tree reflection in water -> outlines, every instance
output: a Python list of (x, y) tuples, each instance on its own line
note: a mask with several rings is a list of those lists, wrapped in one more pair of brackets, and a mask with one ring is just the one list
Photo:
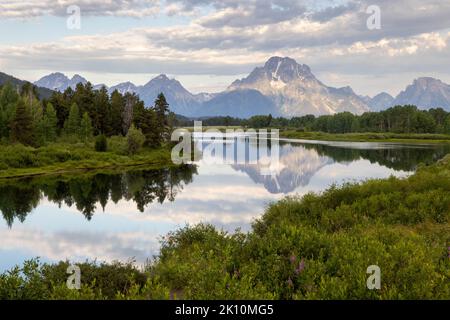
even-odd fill
[[(15, 219), (23, 222), (31, 211), (37, 207), (43, 198), (60, 205), (75, 206), (87, 219), (91, 219), (99, 203), (104, 208), (109, 201), (116, 203), (121, 200), (133, 201), (142, 213), (149, 204), (157, 202), (173, 201), (184, 185), (191, 183), (197, 172), (197, 166), (183, 166), (152, 170), (137, 170), (115, 173), (95, 173), (40, 177), (12, 180), (0, 180), (0, 211), (10, 228)], [(450, 145), (405, 145), (373, 144), (357, 147), (353, 144), (306, 144), (281, 142), (280, 147), (280, 163), (279, 170), (274, 177), (262, 175), (258, 165), (239, 164), (230, 166), (235, 170), (243, 172), (256, 184), (262, 184), (267, 191), (275, 194), (279, 193), (288, 194), (300, 186), (307, 186), (314, 175), (323, 167), (337, 163), (349, 163), (363, 159), (397, 171), (413, 172), (420, 163), (431, 164), (450, 152)]]
[(99, 203), (104, 209), (109, 200), (117, 204), (121, 200), (131, 201), (135, 202), (138, 210), (143, 212), (148, 205), (155, 202), (162, 203), (166, 201), (173, 201), (184, 185), (191, 183), (197, 171), (196, 166), (188, 165), (154, 170), (138, 170), (116, 173), (96, 173), (39, 177), (22, 179), (6, 180), (0, 182), (0, 210), (9, 227), (11, 227), (15, 219), (24, 222), (28, 214), (39, 205), (40, 201), (44, 198), (59, 205), (65, 204), (70, 207), (74, 206), (90, 221)]

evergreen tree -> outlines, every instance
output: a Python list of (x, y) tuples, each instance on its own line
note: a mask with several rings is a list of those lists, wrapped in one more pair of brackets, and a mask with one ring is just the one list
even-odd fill
[(77, 137), (79, 136), (80, 128), (80, 114), (78, 106), (76, 103), (73, 103), (70, 109), (70, 112), (67, 120), (64, 126), (65, 135), (68, 137), (72, 138)]
[(85, 142), (89, 140), (93, 137), (93, 133), (92, 122), (87, 112), (86, 111), (83, 115), (80, 126), (80, 137), (83, 142)]
[(57, 117), (57, 125), (58, 133), (64, 129), (64, 125), (68, 117), (70, 111), (70, 107), (72, 103), (72, 99), (70, 98), (73, 93), (72, 89), (70, 87), (63, 93), (55, 92), (52, 96), (49, 101), (55, 109)]
[(160, 93), (155, 101), (155, 104), (154, 109), (156, 113), (157, 119), (161, 121), (161, 124), (166, 124), (167, 122), (166, 118), (169, 111), (169, 106), (163, 93)]
[(56, 112), (52, 104), (48, 102), (44, 117), (47, 125), (47, 137), (48, 141), (52, 142), (56, 140), (57, 136), (57, 121), (58, 121)]
[(450, 114), (449, 114), (446, 119), (445, 122), (444, 127), (444, 131), (446, 134), (450, 134)]
[(44, 112), (43, 107), (40, 101), (36, 100), (32, 101), (31, 105), (26, 106), (30, 112), (32, 119), (34, 135), (37, 140), (39, 140), (39, 128), (41, 125), (44, 119)]
[(54, 142), (57, 137), (57, 121), (58, 121), (56, 112), (52, 104), (48, 102), (46, 109), (42, 118), (38, 125), (37, 130), (37, 135), (38, 141), (40, 145), (44, 145), (50, 142)]
[(94, 99), (94, 107), (95, 107), (92, 118), (94, 130), (94, 134), (96, 135), (100, 134), (111, 135), (111, 108), (109, 100), (109, 96), (107, 91), (105, 87), (102, 88), (94, 93), (95, 98)]
[(139, 103), (139, 104), (135, 106), (134, 115), (134, 119), (133, 121), (136, 127), (141, 130), (144, 135), (146, 139), (144, 144), (150, 147), (156, 147), (160, 146), (162, 141), (161, 130), (161, 126), (157, 119), (156, 112), (152, 109), (146, 109), (143, 104)]
[(11, 129), (11, 140), (14, 142), (19, 142), (25, 145), (31, 145), (34, 143), (33, 130), (33, 120), (29, 110), (26, 106), (24, 100), (20, 99), (17, 104), (14, 116), (10, 125)]
[(67, 98), (70, 98), (71, 104), (75, 102), (78, 106), (80, 111), (80, 115), (85, 113), (83, 112), (88, 112), (93, 121), (95, 117), (95, 103), (96, 103), (95, 99), (96, 91), (94, 91), (91, 83), (87, 82), (86, 84), (78, 83), (76, 86), (75, 91), (69, 91)]
[(437, 133), (441, 133), (444, 132), (445, 122), (446, 118), (448, 114), (444, 109), (440, 108), (433, 108), (427, 111), (435, 120), (436, 124), (436, 131)]
[(124, 98), (116, 89), (111, 95), (111, 134), (114, 135), (120, 135), (124, 134), (122, 124), (122, 115), (123, 117), (125, 103)]
[(19, 99), (19, 95), (12, 85), (9, 82), (4, 85), (0, 91), (0, 138), (9, 138), (10, 134), (10, 124), (14, 116), (15, 112), (16, 105)]
[(154, 112), (155, 110), (156, 122), (156, 127), (153, 128), (156, 132), (157, 130), (161, 140), (165, 140), (167, 138), (168, 130), (168, 120), (169, 106), (163, 93), (160, 93), (155, 101)]
[(33, 103), (33, 100), (38, 99), (37, 87), (32, 84), (28, 82), (27, 82), (22, 86), (21, 91), (21, 95), (24, 99), (26, 104), (28, 104), (30, 107)]

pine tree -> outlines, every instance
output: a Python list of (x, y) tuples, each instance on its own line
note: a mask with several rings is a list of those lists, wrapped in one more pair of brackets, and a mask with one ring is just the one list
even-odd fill
[(93, 120), (94, 134), (98, 135), (99, 134), (111, 135), (111, 108), (109, 100), (109, 96), (107, 91), (105, 87), (103, 87), (99, 90), (95, 92), (94, 105), (95, 107)]
[(10, 124), (15, 113), (15, 109), (18, 101), (19, 100), (19, 96), (17, 92), (11, 84), (7, 82), (0, 91), (0, 138), (4, 137), (5, 138), (9, 138), (10, 134)]
[(123, 117), (125, 103), (124, 98), (116, 89), (111, 95), (111, 134), (114, 135), (121, 135), (125, 132), (123, 132), (122, 123), (122, 115)]
[(70, 138), (74, 138), (79, 136), (80, 124), (80, 116), (79, 109), (76, 103), (73, 103), (70, 109), (69, 115), (68, 118), (65, 123), (64, 127), (65, 135)]
[(54, 142), (57, 137), (57, 123), (58, 121), (56, 112), (51, 103), (48, 103), (46, 109), (42, 118), (37, 127), (37, 132), (38, 142), (40, 145), (44, 145), (50, 142)]
[(24, 99), (20, 99), (17, 104), (14, 116), (10, 125), (11, 129), (11, 140), (14, 142), (19, 142), (25, 145), (31, 145), (34, 143), (33, 130), (33, 120), (31, 115), (23, 100)]
[(32, 84), (28, 82), (27, 82), (22, 86), (21, 91), (21, 95), (24, 99), (26, 104), (27, 104), (30, 106), (32, 105), (35, 99), (37, 100), (38, 98), (37, 87)]
[(161, 125), (158, 123), (156, 113), (153, 109), (146, 109), (143, 104), (136, 104), (134, 112), (134, 119), (133, 121), (136, 127), (141, 130), (144, 135), (146, 139), (144, 144), (150, 147), (159, 147), (162, 141), (161, 134)]
[(156, 122), (156, 126), (154, 130), (158, 131), (161, 140), (165, 140), (167, 138), (168, 130), (168, 120), (169, 106), (163, 93), (160, 93), (155, 101), (154, 112), (155, 110)]
[(444, 127), (444, 131), (446, 134), (450, 134), (450, 115), (448, 115), (445, 121)]
[(169, 106), (163, 93), (160, 93), (155, 101), (155, 104), (154, 109), (156, 114), (157, 120), (161, 122), (159, 123), (162, 125), (167, 125), (167, 117), (169, 110)]
[(89, 140), (93, 137), (93, 133), (92, 122), (87, 112), (86, 111), (83, 115), (80, 126), (80, 137), (83, 142), (87, 142)]

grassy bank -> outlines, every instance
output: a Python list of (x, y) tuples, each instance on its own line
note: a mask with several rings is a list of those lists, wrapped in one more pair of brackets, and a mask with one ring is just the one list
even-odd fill
[[(292, 129), (281, 128), (279, 131), (281, 138), (295, 139), (310, 140), (331, 141), (365, 142), (383, 142), (406, 143), (450, 143), (450, 135), (444, 134), (418, 134), (414, 133), (410, 134), (392, 133), (370, 133), (372, 132), (356, 133), (332, 134), (333, 133), (305, 131)], [(245, 127), (233, 126), (202, 126), (203, 131), (209, 130), (211, 129), (218, 130), (224, 133), (228, 130), (241, 130), (245, 131), (250, 129)], [(187, 127), (183, 128), (189, 131), (194, 131), (194, 127)], [(267, 128), (267, 130), (276, 129), (274, 128)]]
[(122, 137), (113, 137), (108, 140), (108, 148), (107, 152), (96, 152), (94, 149), (94, 143), (82, 143), (74, 144), (62, 142), (39, 148), (27, 147), (19, 144), (13, 145), (3, 145), (0, 149), (0, 178), (12, 178), (17, 177), (61, 173), (85, 170), (104, 169), (145, 165), (149, 167), (156, 166), (154, 167), (166, 166), (171, 164), (169, 148), (149, 149), (145, 148), (135, 155), (128, 155), (126, 147), (126, 139)]
[(280, 130), (280, 137), (294, 139), (314, 140), (331, 141), (343, 141), (366, 142), (387, 142), (410, 143), (450, 143), (450, 135), (440, 134), (407, 134), (385, 133), (355, 133), (335, 134), (320, 132), (308, 132), (293, 130)]
[[(154, 263), (139, 271), (128, 265), (114, 264), (81, 264), (83, 285), (81, 290), (70, 290), (65, 287), (67, 262), (51, 265), (42, 265), (32, 262), (0, 276), (0, 299), (16, 298), (35, 299), (45, 298), (82, 299), (159, 299), (176, 298), (199, 299), (450, 299), (450, 155), (436, 164), (420, 167), (415, 174), (406, 179), (393, 178), (334, 187), (320, 194), (309, 194), (302, 198), (291, 197), (269, 206), (262, 218), (254, 223), (252, 231), (247, 234), (239, 232), (228, 234), (207, 225), (187, 227), (167, 235), (163, 240), (160, 255)], [(377, 265), (381, 270), (381, 290), (369, 290), (366, 285), (367, 267)]]

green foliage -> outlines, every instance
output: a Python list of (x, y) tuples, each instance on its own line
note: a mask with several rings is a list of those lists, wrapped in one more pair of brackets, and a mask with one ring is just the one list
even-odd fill
[(375, 141), (410, 142), (414, 143), (418, 142), (435, 143), (433, 142), (441, 143), (450, 142), (450, 135), (440, 134), (417, 134), (395, 133), (376, 133), (372, 132), (356, 133), (334, 134), (322, 132), (305, 132), (300, 129), (295, 130), (284, 130), (280, 131), (280, 135), (285, 138), (317, 140), (326, 141), (348, 141), (352, 142), (361, 141)]
[(67, 300), (142, 299), (156, 299), (169, 298), (169, 291), (159, 283), (158, 279), (138, 270), (130, 263), (123, 263), (115, 262), (111, 264), (88, 262), (76, 264), (80, 268), (82, 276), (82, 284), (80, 290), (72, 290), (67, 287), (66, 282), (68, 276), (66, 272), (70, 264), (68, 261), (52, 265), (41, 263), (37, 260), (31, 260), (24, 263), (23, 267), (16, 267), (0, 275), (0, 300), (49, 300), (62, 299)]
[(121, 136), (109, 138), (107, 143), (108, 147), (108, 152), (96, 152), (94, 149), (94, 142), (82, 143), (65, 143), (59, 142), (36, 148), (19, 144), (9, 145), (11, 144), (0, 145), (0, 177), (10, 177), (34, 174), (47, 174), (60, 171), (70, 171), (80, 169), (94, 169), (113, 166), (126, 166), (146, 164), (167, 164), (170, 160), (170, 151), (165, 149), (161, 149), (154, 150), (144, 149), (138, 154), (134, 156), (128, 155), (127, 148), (127, 139)]
[(80, 112), (77, 104), (73, 103), (70, 109), (69, 115), (64, 125), (64, 130), (65, 136), (72, 140), (73, 141), (77, 139), (80, 135), (80, 123), (81, 119), (80, 116)]
[(128, 132), (127, 137), (127, 145), (128, 153), (130, 154), (134, 154), (138, 153), (143, 146), (145, 142), (146, 139), (144, 135), (140, 129), (138, 129), (133, 125), (132, 125)]
[[(114, 133), (111, 129), (111, 106), (108, 93), (105, 87), (103, 87), (94, 93), (94, 100), (93, 105), (94, 109), (92, 111), (92, 117), (94, 124), (95, 122), (94, 133), (96, 135), (101, 134), (105, 135), (109, 135)], [(88, 106), (92, 109), (91, 105)]]
[(125, 99), (116, 89), (111, 95), (111, 133), (114, 134), (124, 134), (123, 127), (123, 120), (125, 108)]
[(5, 138), (9, 138), (10, 134), (10, 124), (15, 112), (16, 105), (19, 99), (19, 95), (14, 88), (10, 83), (6, 83), (0, 90), (0, 137)]
[(107, 139), (105, 135), (98, 135), (95, 141), (95, 150), (98, 152), (106, 152), (108, 148), (107, 143)]
[(153, 115), (147, 115), (147, 128), (143, 129), (144, 134), (148, 137), (147, 141), (149, 145), (157, 146), (163, 141), (169, 140), (170, 133), (169, 130), (170, 126), (169, 121), (169, 106), (163, 93), (160, 93), (155, 101), (153, 110)]
[(11, 127), (11, 140), (14, 142), (18, 142), (27, 145), (31, 145), (34, 143), (33, 128), (33, 120), (29, 110), (22, 99), (20, 99), (16, 107), (15, 113), (10, 125)]
[(41, 118), (37, 125), (36, 131), (38, 143), (40, 145), (45, 145), (52, 142), (55, 142), (57, 137), (57, 117), (56, 112), (51, 103), (48, 103), (45, 112)]
[(93, 136), (93, 133), (92, 122), (87, 112), (86, 111), (83, 115), (82, 120), (81, 118), (80, 129), (79, 134), (81, 141), (86, 142), (90, 140)]
[(145, 108), (143, 104), (139, 104), (135, 110), (134, 114), (134, 118), (133, 122), (136, 127), (141, 130), (145, 137), (145, 145), (149, 147), (159, 147), (163, 141), (162, 137), (164, 128), (158, 121), (157, 113), (153, 109)]
[[(252, 128), (293, 128), (303, 132), (317, 131), (336, 134), (347, 133), (357, 133), (361, 132), (409, 134), (428, 133), (434, 133), (438, 134), (450, 132), (449, 126), (446, 119), (450, 116), (450, 113), (441, 108), (426, 110), (419, 110), (416, 106), (407, 105), (403, 106), (396, 106), (380, 112), (367, 112), (361, 115), (354, 115), (348, 112), (344, 112), (333, 115), (325, 115), (317, 117), (313, 115), (307, 115), (299, 117), (294, 117), (290, 119), (282, 118), (274, 118), (270, 115), (260, 115), (254, 116), (248, 119), (238, 119), (227, 117), (216, 117), (203, 120), (203, 125), (208, 126), (242, 126)], [(180, 126), (193, 126), (192, 121), (179, 118), (175, 123)]]
[(450, 134), (450, 115), (448, 115), (443, 125), (444, 129), (444, 131), (446, 134)]
[[(162, 142), (168, 138), (168, 129), (170, 126), (168, 104), (165, 99), (164, 95), (160, 94), (155, 102), (155, 108), (146, 108), (141, 100), (134, 94), (127, 93), (123, 95), (116, 91), (109, 95), (105, 87), (95, 91), (90, 83), (82, 84), (81, 83), (76, 86), (75, 90), (69, 88), (63, 93), (56, 92), (49, 100), (55, 108), (57, 114), (59, 130), (63, 130), (72, 142), (89, 140), (86, 134), (80, 134), (79, 131), (85, 131), (87, 121), (82, 122), (81, 116), (87, 113), (90, 119), (93, 135), (97, 136), (102, 134), (108, 137), (122, 135), (126, 135), (133, 122), (137, 128), (141, 129), (146, 137), (146, 146), (156, 147), (160, 146)], [(73, 108), (74, 104), (78, 106), (78, 116)], [(69, 125), (73, 130), (68, 130)]]
[(16, 267), (9, 271), (0, 275), (0, 299), (5, 300), (5, 299), (10, 300), (30, 300), (47, 299), (49, 298), (48, 289), (43, 279), (43, 274), (38, 261), (36, 260), (32, 260), (24, 263), (23, 268)]

